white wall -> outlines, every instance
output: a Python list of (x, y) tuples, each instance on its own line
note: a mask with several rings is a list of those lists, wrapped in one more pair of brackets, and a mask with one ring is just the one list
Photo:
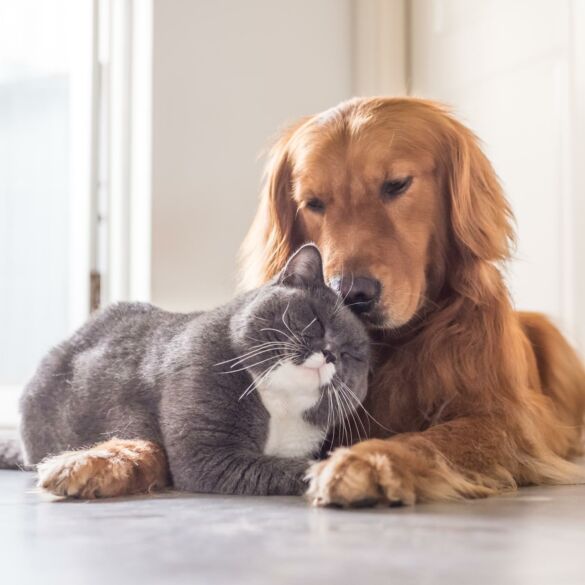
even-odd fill
[(152, 302), (169, 309), (182, 310), (211, 307), (225, 301), (233, 294), (237, 251), (254, 213), (259, 189), (261, 168), (257, 158), (279, 126), (300, 116), (326, 108), (351, 96), (351, 4), (349, 0), (218, 0), (214, 1), (155, 0), (153, 16), (153, 105)]
[(415, 0), (411, 3), (410, 58), (411, 94), (442, 100), (452, 106), (457, 115), (470, 125), (483, 140), (486, 152), (502, 180), (516, 215), (519, 244), (515, 258), (510, 267), (509, 280), (518, 308), (542, 311), (550, 314), (585, 352), (585, 291), (581, 291), (585, 256), (583, 245), (583, 218), (576, 211), (585, 206), (585, 194), (577, 186), (577, 175), (584, 162), (575, 158), (578, 138), (576, 124), (578, 109), (583, 110), (585, 96), (576, 94), (576, 80), (584, 74), (576, 67), (575, 26), (575, 2), (564, 0)]
[(278, 127), (300, 115), (315, 112), (356, 94), (403, 92), (407, 85), (411, 94), (434, 98), (451, 104), (456, 114), (476, 131), (503, 182), (518, 220), (519, 246), (509, 272), (509, 282), (518, 307), (548, 312), (585, 352), (585, 225), (585, 177), (579, 171), (585, 133), (585, 67), (579, 68), (578, 59), (585, 59), (585, 42), (577, 24), (585, 11), (580, 0), (359, 0), (153, 0), (153, 101), (152, 302), (174, 310), (213, 307), (233, 295), (237, 250), (252, 217), (259, 190), (261, 165), (256, 158)]

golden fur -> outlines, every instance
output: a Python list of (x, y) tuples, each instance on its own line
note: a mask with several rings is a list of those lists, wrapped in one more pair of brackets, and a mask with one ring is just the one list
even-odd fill
[[(472, 133), (437, 104), (422, 99), (354, 99), (319, 115), (305, 118), (282, 134), (271, 153), (258, 212), (243, 247), (244, 284), (254, 287), (275, 275), (298, 245), (314, 240), (322, 249), (326, 278), (346, 273), (377, 278), (383, 285), (378, 310), (368, 318), (377, 355), (366, 406), (380, 424), (371, 424), (371, 439), (336, 451), (329, 459), (312, 466), (309, 496), (315, 504), (391, 503), (484, 496), (525, 484), (573, 482), (583, 480), (582, 470), (567, 460), (581, 452), (585, 404), (585, 374), (581, 361), (560, 334), (543, 315), (515, 313), (498, 264), (508, 258), (513, 235), (510, 210), (494, 172)], [(381, 183), (412, 176), (412, 183), (405, 193), (388, 201), (380, 196)], [(309, 202), (318, 199), (325, 211), (314, 211)]]
[(89, 448), (66, 452), (47, 458), (38, 465), (39, 487), (55, 495), (60, 496), (87, 499), (121, 496), (148, 492), (165, 487), (169, 483), (166, 456), (163, 448), (151, 442), (140, 440), (123, 440), (114, 438)]

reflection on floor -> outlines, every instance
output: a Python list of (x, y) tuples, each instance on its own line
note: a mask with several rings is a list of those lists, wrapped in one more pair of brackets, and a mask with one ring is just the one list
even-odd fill
[(204, 496), (175, 494), (87, 503), (50, 501), (35, 491), (33, 473), (0, 471), (0, 549), (2, 584), (114, 585), (121, 584), (255, 584), (329, 583), (359, 585), (429, 583), (502, 585), (516, 583), (556, 585), (585, 583), (585, 485), (548, 488), (526, 488), (515, 494), (485, 500), (450, 504), (421, 505), (414, 508), (345, 511), (309, 508), (300, 498), (257, 498)]

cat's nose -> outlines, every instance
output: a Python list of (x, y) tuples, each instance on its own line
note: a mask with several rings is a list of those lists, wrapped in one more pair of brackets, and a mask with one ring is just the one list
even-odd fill
[(368, 313), (380, 299), (381, 289), (381, 283), (376, 279), (365, 276), (351, 277), (353, 276), (333, 277), (330, 281), (330, 286), (344, 299), (344, 303), (356, 314)]
[(323, 349), (322, 352), (325, 358), (325, 362), (328, 363), (335, 363), (337, 358), (333, 352), (327, 349)]

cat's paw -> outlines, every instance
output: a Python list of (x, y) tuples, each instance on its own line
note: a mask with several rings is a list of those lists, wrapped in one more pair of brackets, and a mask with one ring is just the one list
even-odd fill
[(166, 485), (166, 460), (160, 447), (146, 441), (128, 441), (113, 439), (89, 449), (70, 451), (45, 459), (37, 467), (39, 477), (38, 486), (56, 496), (90, 499), (102, 497), (111, 497), (149, 491)]
[(413, 504), (415, 500), (414, 488), (396, 473), (387, 454), (374, 452), (356, 452), (350, 448), (337, 448), (328, 459), (312, 464), (307, 476), (310, 485), (305, 495), (314, 506), (339, 506), (343, 507), (374, 506), (378, 504), (392, 505)]

